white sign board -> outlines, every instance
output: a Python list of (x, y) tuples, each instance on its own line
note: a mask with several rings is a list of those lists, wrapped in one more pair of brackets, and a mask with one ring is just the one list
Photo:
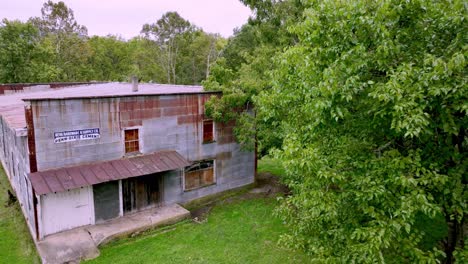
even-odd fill
[(100, 138), (100, 132), (99, 128), (93, 128), (91, 129), (86, 129), (69, 131), (55, 132), (54, 135), (54, 143), (59, 143), (75, 141), (82, 140), (86, 140)]

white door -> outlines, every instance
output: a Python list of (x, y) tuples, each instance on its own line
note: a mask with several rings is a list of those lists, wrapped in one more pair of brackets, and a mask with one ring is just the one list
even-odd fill
[(52, 193), (41, 196), (42, 226), (41, 232), (43, 236), (85, 225), (93, 224), (94, 220), (94, 208), (92, 196), (92, 187), (84, 187), (58, 193)]

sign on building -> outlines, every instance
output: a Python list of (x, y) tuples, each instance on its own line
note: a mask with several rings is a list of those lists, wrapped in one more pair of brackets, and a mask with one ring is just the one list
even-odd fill
[(54, 135), (54, 143), (58, 143), (69, 142), (73, 141), (84, 140), (100, 138), (100, 132), (99, 128), (93, 128), (91, 129), (86, 129), (69, 131), (55, 132)]

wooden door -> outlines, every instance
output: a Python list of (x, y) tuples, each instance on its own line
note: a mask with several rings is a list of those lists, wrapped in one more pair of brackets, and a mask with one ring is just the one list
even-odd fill
[(128, 179), (122, 181), (123, 195), (123, 205), (124, 213), (126, 213), (143, 210), (152, 207), (157, 206), (160, 202), (161, 193), (160, 188), (160, 180), (162, 179), (161, 175), (156, 174), (147, 175)]

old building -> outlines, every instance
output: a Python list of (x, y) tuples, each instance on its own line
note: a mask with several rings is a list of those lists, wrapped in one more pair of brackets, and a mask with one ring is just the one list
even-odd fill
[(253, 183), (254, 179), (254, 153), (242, 151), (233, 136), (233, 124), (216, 123), (204, 117), (204, 104), (212, 96), (222, 96), (215, 92), (205, 92), (201, 86), (190, 86), (147, 84), (139, 84), (136, 91), (132, 91), (132, 83), (96, 83), (51, 89), (47, 86), (28, 87), (0, 96), (0, 159), (19, 200), (26, 219), (33, 236), (39, 240), (51, 234), (87, 225), (91, 225), (146, 209), (172, 203), (183, 203), (208, 195)]

